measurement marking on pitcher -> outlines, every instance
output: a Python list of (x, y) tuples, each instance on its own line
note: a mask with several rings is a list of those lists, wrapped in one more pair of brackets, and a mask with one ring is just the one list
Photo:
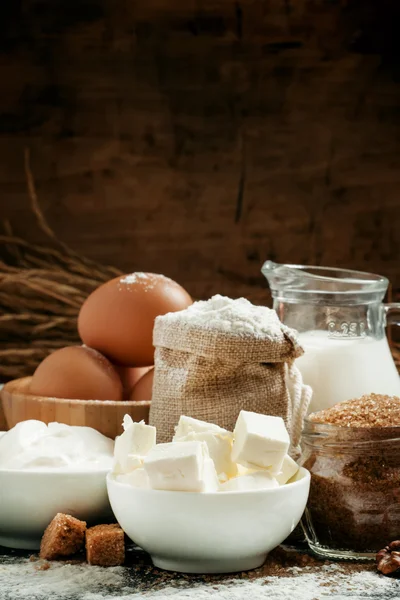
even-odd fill
[(340, 322), (330, 321), (328, 324), (328, 338), (349, 338), (353, 339), (366, 337), (366, 325), (364, 321), (358, 322), (345, 322), (347, 321)]

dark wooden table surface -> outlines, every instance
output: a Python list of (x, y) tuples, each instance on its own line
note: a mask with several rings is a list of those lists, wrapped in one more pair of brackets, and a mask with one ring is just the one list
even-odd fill
[(271, 600), (291, 599), (296, 600), (348, 599), (391, 600), (400, 599), (400, 581), (379, 575), (372, 563), (337, 563), (319, 562), (305, 553), (304, 548), (277, 548), (268, 558), (264, 566), (257, 570), (230, 575), (196, 576), (164, 572), (153, 567), (147, 554), (135, 547), (128, 548), (126, 567), (105, 568), (91, 567), (79, 561), (67, 563), (47, 563), (28, 552), (12, 551), (0, 547), (0, 600), (49, 600), (111, 600), (115, 598), (134, 600), (141, 598), (167, 598), (183, 600), (194, 598), (201, 600), (257, 600), (262, 597)]

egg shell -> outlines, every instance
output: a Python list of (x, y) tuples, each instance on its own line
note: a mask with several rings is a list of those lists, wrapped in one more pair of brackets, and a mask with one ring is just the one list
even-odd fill
[(118, 277), (102, 285), (93, 292), (82, 305), (78, 319), (78, 330), (83, 343), (96, 349), (109, 358), (112, 362), (123, 366), (140, 367), (154, 364), (154, 348), (152, 342), (152, 337), (155, 318), (160, 315), (185, 309), (193, 302), (188, 293), (178, 284), (165, 276), (151, 273), (134, 273), (129, 275)]
[(123, 367), (118, 365), (114, 365), (114, 366), (122, 381), (124, 398), (129, 399), (130, 394), (133, 388), (143, 375), (145, 375), (149, 370), (153, 368), (152, 366), (144, 367)]
[(39, 365), (33, 375), (30, 387), (30, 393), (34, 395), (59, 398), (87, 400), (112, 400), (117, 401), (122, 400), (123, 394), (122, 384), (117, 372), (109, 360), (96, 350), (83, 346), (69, 346), (55, 351), (44, 359)]
[(154, 375), (154, 369), (152, 369), (143, 375), (133, 388), (128, 399), (132, 401), (151, 400), (152, 398), (152, 394)]

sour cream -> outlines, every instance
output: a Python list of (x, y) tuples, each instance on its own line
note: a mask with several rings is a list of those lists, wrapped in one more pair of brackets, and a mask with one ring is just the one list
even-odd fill
[(89, 427), (71, 426), (54, 422), (48, 424), (35, 420), (29, 420), (20, 423), (0, 437), (0, 469), (15, 470), (97, 470), (112, 469), (114, 442), (97, 431)]

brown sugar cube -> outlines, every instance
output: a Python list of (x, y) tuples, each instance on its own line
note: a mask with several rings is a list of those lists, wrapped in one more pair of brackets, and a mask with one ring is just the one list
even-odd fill
[(47, 527), (41, 541), (40, 554), (40, 558), (48, 560), (53, 560), (73, 555), (83, 548), (84, 544), (86, 527), (86, 522), (81, 521), (69, 515), (58, 513)]
[(92, 565), (105, 566), (112, 566), (123, 565), (125, 558), (125, 548), (124, 533), (118, 524), (111, 524), (107, 525), (99, 525), (89, 528), (86, 532), (86, 548), (87, 562)]

